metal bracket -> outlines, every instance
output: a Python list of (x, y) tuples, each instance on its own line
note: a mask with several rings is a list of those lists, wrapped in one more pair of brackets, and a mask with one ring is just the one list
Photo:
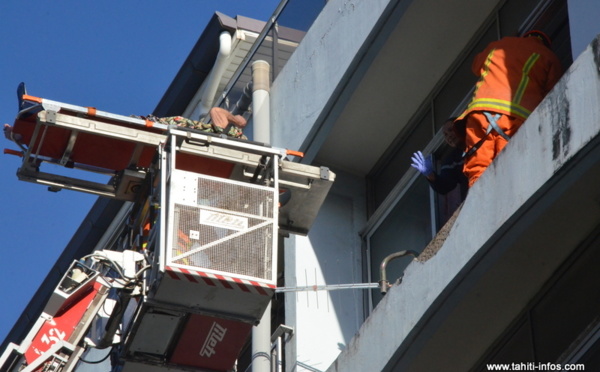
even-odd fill
[(329, 180), (329, 176), (330, 172), (328, 167), (321, 166), (320, 169), (320, 178), (323, 180)]
[(56, 116), (57, 112), (55, 111), (48, 110), (47, 112), (46, 110), (46, 122), (49, 123), (56, 124)]
[(60, 161), (60, 165), (65, 166), (69, 163), (73, 149), (77, 139), (78, 132), (76, 131), (72, 131), (69, 138), (66, 148)]

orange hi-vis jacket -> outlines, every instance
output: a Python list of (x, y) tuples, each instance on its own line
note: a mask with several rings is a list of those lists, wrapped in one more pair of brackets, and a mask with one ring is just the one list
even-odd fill
[(472, 111), (490, 111), (524, 119), (528, 117), (560, 78), (563, 72), (560, 62), (555, 54), (536, 37), (505, 37), (500, 40), (490, 43), (485, 50), (477, 55), (473, 61), (472, 70), (480, 78), (475, 88), (473, 99), (461, 116), (462, 118)]

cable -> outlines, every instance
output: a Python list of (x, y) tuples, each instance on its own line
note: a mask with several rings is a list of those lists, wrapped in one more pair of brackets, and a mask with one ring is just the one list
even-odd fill
[[(87, 364), (99, 364), (105, 361), (111, 354), (114, 348), (114, 346), (110, 348), (110, 349), (106, 356), (105, 356), (101, 359), (97, 361), (89, 361), (84, 359), (80, 357), (79, 360), (80, 361)], [(97, 349), (100, 350), (102, 349)]]
[(146, 271), (152, 268), (152, 266), (150, 265), (146, 265), (146, 266), (139, 270), (135, 275), (135, 279), (139, 281), (140, 279), (141, 274), (142, 274)]
[(136, 278), (134, 277), (132, 278), (125, 275), (122, 270), (120, 266), (115, 262), (109, 258), (105, 256), (95, 253), (91, 254), (83, 257), (82, 259), (92, 258), (96, 258), (100, 262), (104, 261), (110, 263), (110, 266), (124, 279), (128, 282), (134, 281)]

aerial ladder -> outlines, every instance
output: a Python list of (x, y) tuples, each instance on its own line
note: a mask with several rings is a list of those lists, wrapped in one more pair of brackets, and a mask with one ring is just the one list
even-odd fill
[[(12, 343), (0, 355), (0, 372), (31, 371), (73, 371), (79, 368), (93, 349), (103, 352), (113, 371), (133, 372), (190, 371), (233, 371), (240, 352), (271, 301), (277, 287), (277, 259), (278, 237), (287, 234), (307, 234), (335, 178), (335, 174), (326, 168), (302, 164), (289, 159), (301, 154), (250, 141), (152, 122), (135, 117), (117, 115), (90, 108), (30, 96), (19, 86), (20, 110), (9, 133), (19, 149), (4, 151), (22, 158), (17, 174), (20, 180), (46, 185), (52, 191), (68, 189), (125, 201), (128, 206), (127, 217), (113, 238), (87, 256), (76, 258), (55, 289), (36, 323), (20, 343)], [(67, 169), (75, 174), (66, 175), (54, 169)], [(97, 175), (107, 175), (108, 182), (100, 182)]]

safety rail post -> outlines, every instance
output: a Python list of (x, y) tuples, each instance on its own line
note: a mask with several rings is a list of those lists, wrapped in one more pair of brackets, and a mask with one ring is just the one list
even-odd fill
[[(275, 331), (271, 337), (271, 361), (275, 363), (271, 368), (272, 371), (281, 372), (283, 371), (283, 337), (287, 334), (290, 338), (294, 332), (294, 328), (281, 324), (280, 324)], [(275, 358), (272, 357), (275, 352)]]
[[(379, 283), (381, 292), (382, 295), (386, 295), (387, 291), (391, 286), (387, 278), (387, 272), (386, 274), (387, 265), (389, 262), (397, 258), (403, 257), (409, 255), (416, 257), (418, 257), (419, 253), (415, 251), (409, 250), (405, 250), (393, 253), (384, 258), (380, 265), (380, 279)], [(401, 276), (399, 280), (403, 279)]]

